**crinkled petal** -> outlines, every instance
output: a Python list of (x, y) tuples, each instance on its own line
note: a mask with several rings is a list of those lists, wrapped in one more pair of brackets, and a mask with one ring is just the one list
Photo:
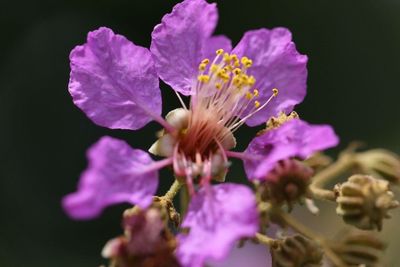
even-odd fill
[(185, 95), (192, 95), (192, 87), (196, 81), (198, 70), (198, 66), (203, 58), (203, 49), (208, 40), (215, 28), (218, 18), (216, 4), (209, 4), (203, 0), (187, 0), (176, 5), (173, 9), (171, 13), (165, 15), (160, 23), (154, 29), (152, 35), (151, 52), (153, 53), (157, 70), (161, 79), (175, 90)]
[[(246, 32), (238, 44), (232, 52), (240, 56), (245, 56), (249, 58), (253, 61), (252, 67), (248, 69), (248, 74), (253, 75), (256, 79), (255, 87), (259, 90), (260, 94), (257, 100), (263, 104), (272, 94), (272, 89), (277, 87), (279, 94), (263, 109), (246, 121), (249, 126), (255, 126), (265, 122), (272, 116), (276, 116), (281, 112), (290, 112), (296, 104), (300, 103), (304, 98), (306, 94), (306, 87), (307, 71), (306, 67), (307, 61), (307, 56), (299, 54), (292, 40), (291, 34), (289, 30), (284, 28), (275, 28), (271, 30), (263, 29)], [(241, 116), (243, 117), (247, 115), (251, 107)]]
[(258, 226), (258, 216), (255, 197), (252, 192), (248, 187), (241, 185), (227, 183), (219, 185), (203, 187), (192, 199), (188, 211), (181, 227), (190, 228), (189, 234), (178, 234), (179, 245), (177, 249), (177, 256), (183, 267), (202, 267), (207, 260), (221, 260), (225, 258), (233, 247), (236, 241), (243, 237), (251, 237), (257, 232)]
[(299, 119), (293, 119), (274, 129), (270, 130), (263, 134), (254, 138), (244, 152), (250, 157), (244, 161), (245, 170), (247, 175), (250, 179), (263, 179), (268, 172), (272, 170), (277, 162), (281, 160), (293, 157), (304, 159), (316, 152), (338, 145), (339, 140), (332, 127), (328, 125), (312, 125)]
[(77, 191), (66, 196), (63, 200), (63, 205), (65, 210), (72, 218), (79, 219), (89, 219), (98, 216), (104, 208), (110, 205), (118, 203), (127, 202), (131, 204), (136, 204), (143, 208), (151, 204), (152, 198), (158, 186), (158, 172), (157, 168), (152, 168), (154, 163), (148, 153), (138, 149), (133, 149), (124, 141), (108, 137), (103, 137), (88, 150), (87, 157), (89, 162), (88, 167), (82, 174)]
[(70, 65), (71, 69), (69, 85), (69, 91), (73, 98), (74, 103), (94, 122), (98, 125), (114, 129), (129, 129), (133, 130), (141, 128), (153, 119), (153, 117), (161, 115), (161, 95), (158, 79), (151, 54), (148, 49), (133, 44), (122, 35), (114, 34), (112, 30), (103, 27), (89, 33), (85, 44), (74, 48), (70, 55)]

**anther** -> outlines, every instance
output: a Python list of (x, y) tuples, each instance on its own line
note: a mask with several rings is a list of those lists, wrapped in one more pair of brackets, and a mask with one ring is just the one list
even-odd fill
[(207, 75), (199, 75), (198, 78), (199, 81), (205, 83), (207, 83), (209, 81), (210, 77)]
[(199, 70), (202, 71), (204, 71), (206, 67), (206, 64), (205, 63), (201, 63), (199, 66)]
[(248, 85), (253, 86), (255, 84), (256, 80), (254, 77), (255, 76), (250, 75), (252, 76), (249, 76), (248, 83)]
[(201, 63), (202, 63), (207, 65), (209, 63), (209, 59), (207, 58), (205, 59), (203, 59)]
[(229, 54), (228, 53), (224, 53), (223, 59), (226, 64), (229, 64), (231, 62), (231, 58)]
[(259, 108), (260, 106), (260, 102), (258, 101), (254, 101), (254, 104), (255, 108)]
[(250, 100), (253, 98), (253, 94), (249, 92), (246, 92), (246, 97), (249, 101)]
[(233, 71), (233, 72), (235, 75), (239, 75), (241, 73), (241, 69), (237, 68), (236, 67)]
[(216, 54), (219, 55), (223, 54), (224, 52), (224, 50), (222, 49), (218, 49), (217, 51), (216, 49)]
[(279, 89), (276, 88), (272, 89), (273, 95), (276, 96), (277, 96), (279, 91), (277, 90)]
[(212, 64), (210, 68), (211, 72), (213, 72), (214, 73), (218, 71), (218, 66), (214, 64)]
[(259, 91), (256, 89), (254, 89), (253, 92), (254, 97), (258, 97), (259, 95)]

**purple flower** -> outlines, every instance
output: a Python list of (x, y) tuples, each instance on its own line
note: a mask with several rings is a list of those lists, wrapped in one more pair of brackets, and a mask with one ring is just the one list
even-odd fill
[(181, 226), (190, 228), (189, 234), (182, 234), (178, 235), (179, 246), (177, 251), (177, 255), (183, 266), (202, 267), (206, 260), (221, 260), (226, 257), (237, 240), (243, 237), (249, 237), (254, 236), (258, 229), (258, 215), (255, 197), (250, 189), (245, 186), (227, 183), (214, 186), (206, 187), (202, 188), (193, 198), (190, 204), (188, 213)]
[[(292, 40), (289, 30), (282, 28), (253, 30), (246, 33), (234, 49), (226, 36), (212, 36), (218, 19), (216, 4), (209, 4), (203, 0), (187, 0), (176, 5), (171, 13), (164, 16), (160, 24), (154, 28), (150, 50), (136, 45), (109, 29), (104, 27), (89, 33), (85, 44), (74, 48), (70, 55), (71, 67), (69, 90), (76, 105), (96, 124), (113, 129), (138, 130), (154, 119), (164, 128), (162, 135), (149, 151), (166, 159), (154, 163), (146, 152), (131, 148), (124, 142), (107, 137), (102, 139), (89, 150), (89, 167), (82, 175), (78, 191), (64, 198), (64, 206), (69, 215), (75, 218), (86, 219), (96, 217), (106, 206), (121, 202), (128, 202), (145, 208), (149, 205), (157, 187), (158, 169), (172, 164), (175, 175), (186, 183), (192, 195), (192, 201), (182, 227), (191, 228), (188, 235), (180, 234), (177, 254), (182, 266), (201, 266), (209, 259), (222, 260), (239, 238), (255, 235), (258, 225), (256, 203), (252, 192), (244, 186), (229, 184), (210, 186), (211, 179), (223, 181), (228, 167), (228, 157), (242, 157), (247, 158), (246, 154), (228, 151), (237, 145), (233, 133), (244, 124), (254, 127), (283, 112), (290, 112), (294, 106), (302, 101), (306, 93), (307, 57), (298, 53)], [(161, 99), (158, 77), (173, 88), (183, 107), (171, 111), (164, 119), (161, 115)], [(310, 150), (325, 148), (321, 146), (304, 147), (299, 150), (299, 144), (282, 147), (283, 141), (276, 137), (277, 142), (265, 140), (274, 146), (275, 159), (279, 160), (283, 156), (304, 156)], [(309, 132), (304, 132), (297, 138), (304, 144), (314, 144), (315, 136), (308, 136)], [(257, 170), (257, 174), (271, 162), (270, 153), (261, 154), (265, 157)], [(181, 95), (191, 97), (188, 106), (182, 100)], [(201, 185), (199, 191), (195, 192), (194, 182)]]
[[(168, 154), (153, 149), (152, 153), (174, 158), (174, 170), (184, 176), (193, 176), (210, 171), (208, 165), (213, 165), (211, 176), (225, 172), (227, 163), (225, 150), (229, 150), (236, 145), (232, 133), (245, 123), (252, 126), (263, 123), (271, 116), (291, 111), (295, 105), (302, 101), (306, 93), (307, 57), (299, 54), (296, 50), (289, 31), (285, 28), (263, 29), (247, 32), (232, 51), (230, 40), (224, 36), (212, 36), (218, 18), (216, 4), (209, 4), (203, 0), (187, 0), (174, 7), (172, 13), (165, 15), (160, 24), (156, 26), (152, 34), (152, 41), (150, 50), (133, 44), (124, 37), (113, 33), (110, 29), (102, 27), (88, 34), (87, 43), (74, 49), (70, 54), (71, 66), (71, 75), (69, 87), (74, 103), (86, 113), (95, 123), (105, 127), (136, 130), (142, 127), (152, 120), (159, 122), (166, 130), (167, 144), (163, 143), (160, 149)], [(177, 94), (190, 95), (190, 105), (187, 109), (183, 103), (182, 113), (185, 110), (187, 123), (178, 122), (178, 126), (160, 116), (161, 110), (160, 90), (158, 86), (158, 77), (171, 86)], [(194, 162), (196, 158), (202, 160)]]
[(311, 125), (306, 122), (299, 119), (293, 119), (286, 122), (279, 127), (268, 131), (252, 140), (244, 153), (245, 155), (244, 165), (247, 176), (251, 179), (265, 179), (266, 175), (274, 168), (279, 161), (295, 157), (305, 159), (314, 153), (337, 145), (339, 140), (331, 126), (327, 125)]

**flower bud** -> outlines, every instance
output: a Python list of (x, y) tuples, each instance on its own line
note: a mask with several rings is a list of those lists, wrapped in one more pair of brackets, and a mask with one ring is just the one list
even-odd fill
[(323, 251), (319, 245), (315, 242), (301, 235), (296, 234), (296, 235), (287, 237), (278, 241), (276, 247), (271, 247), (272, 263), (272, 267), (315, 267), (322, 266)]
[(336, 189), (339, 195), (336, 200), (338, 204), (336, 211), (338, 214), (342, 216), (345, 222), (364, 230), (371, 230), (376, 228), (381, 231), (383, 218), (390, 218), (388, 211), (398, 206), (399, 202), (395, 200), (392, 192), (390, 191), (388, 182), (383, 180), (379, 180), (367, 175), (353, 175), (348, 180), (348, 181), (340, 185), (337, 185)]
[(359, 153), (357, 153), (355, 158), (357, 165), (361, 172), (367, 173), (372, 175), (377, 178), (383, 179), (396, 184), (400, 183), (400, 160), (399, 156), (389, 151), (382, 149), (375, 149)]
[(263, 200), (271, 202), (273, 204), (278, 205), (287, 204), (291, 208), (294, 203), (301, 200), (309, 195), (309, 189), (310, 179), (313, 173), (312, 169), (308, 167), (300, 161), (292, 159), (287, 159), (279, 162), (272, 171), (268, 173), (264, 182), (260, 185)]
[(332, 243), (331, 248), (341, 260), (349, 266), (361, 266), (372, 267), (381, 266), (380, 264), (382, 253), (386, 246), (376, 235), (367, 231), (353, 230), (345, 233), (340, 234), (337, 239)]

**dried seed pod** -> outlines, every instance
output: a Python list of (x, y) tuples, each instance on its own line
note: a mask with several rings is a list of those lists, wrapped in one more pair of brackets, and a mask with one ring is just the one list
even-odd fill
[(392, 152), (382, 149), (373, 149), (361, 153), (357, 153), (355, 159), (360, 170), (365, 173), (370, 174), (377, 178), (383, 179), (396, 184), (400, 183), (400, 157)]
[(317, 267), (322, 265), (323, 252), (321, 248), (316, 242), (298, 234), (291, 236), (287, 237), (278, 241), (276, 247), (271, 248), (272, 262), (272, 267)]
[(259, 186), (262, 191), (262, 198), (264, 201), (268, 201), (275, 205), (287, 204), (291, 208), (294, 203), (298, 201), (302, 201), (305, 197), (309, 196), (309, 186), (311, 177), (313, 173), (312, 169), (308, 167), (300, 161), (292, 159), (288, 159), (279, 162), (271, 172), (266, 177), (265, 181)]
[(381, 262), (382, 254), (386, 246), (374, 233), (366, 231), (354, 230), (339, 234), (341, 235), (332, 243), (331, 247), (334, 252), (341, 258), (343, 262), (352, 267), (361, 266), (370, 267), (374, 267), (383, 266), (379, 263)]
[(349, 178), (347, 182), (337, 186), (336, 189), (339, 195), (336, 200), (338, 206), (336, 210), (337, 214), (341, 215), (346, 223), (353, 225), (364, 230), (371, 230), (376, 228), (381, 231), (383, 218), (390, 218), (388, 211), (398, 206), (399, 202), (394, 199), (394, 194), (390, 191), (388, 182), (383, 180), (379, 180), (367, 175), (354, 175)]

